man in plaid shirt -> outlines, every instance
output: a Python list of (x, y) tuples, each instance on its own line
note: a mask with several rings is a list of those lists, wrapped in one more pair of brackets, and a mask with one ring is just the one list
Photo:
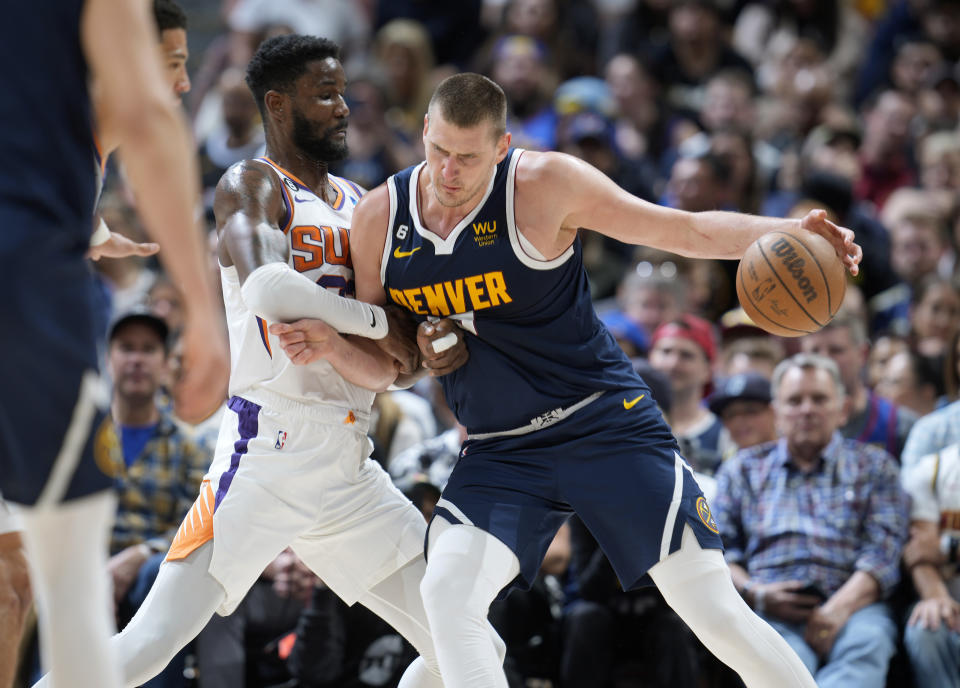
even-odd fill
[(123, 313), (112, 325), (109, 332), (108, 365), (113, 382), (111, 414), (98, 429), (95, 436), (95, 456), (101, 471), (113, 477), (118, 496), (118, 504), (111, 540), (108, 567), (112, 580), (120, 625), (128, 622), (149, 590), (165, 554), (183, 519), (191, 507), (211, 457), (200, 450), (174, 422), (170, 414), (157, 405), (157, 392), (167, 369), (168, 355), (168, 329), (164, 321), (145, 311)]
[(830, 359), (802, 353), (778, 365), (773, 378), (774, 403), (780, 440), (742, 451), (720, 467), (714, 513), (722, 535), (734, 582), (749, 604), (786, 639), (808, 667), (821, 688), (884, 688), (889, 660), (895, 652), (897, 628), (885, 600), (899, 581), (899, 560), (908, 530), (908, 499), (901, 488), (896, 461), (882, 449), (842, 438), (837, 429), (844, 423), (844, 391), (838, 369)]

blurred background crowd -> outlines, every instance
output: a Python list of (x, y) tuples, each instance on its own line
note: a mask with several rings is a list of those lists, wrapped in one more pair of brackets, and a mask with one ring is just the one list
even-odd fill
[[(243, 80), (245, 65), (261, 40), (286, 31), (324, 36), (341, 44), (348, 82), (350, 156), (330, 170), (369, 189), (422, 157), (421, 133), (427, 100), (438, 80), (457, 71), (479, 71), (500, 83), (508, 98), (508, 128), (517, 147), (566, 152), (592, 163), (637, 197), (689, 211), (723, 209), (796, 218), (817, 207), (856, 232), (865, 256), (837, 318), (818, 334), (787, 341), (763, 333), (739, 310), (733, 285), (737, 262), (686, 259), (583, 232), (584, 257), (598, 312), (644, 376), (713, 505), (731, 563), (750, 575), (744, 598), (781, 631), (828, 686), (960, 686), (960, 579), (957, 570), (960, 507), (960, 0), (180, 0), (189, 22), (190, 61), (175, 86), (195, 131), (212, 271), (217, 272), (211, 201), (218, 179), (231, 164), (262, 153), (263, 139), (257, 108)], [(142, 599), (211, 459), (219, 418), (192, 428), (180, 422), (166, 389), (176, 373), (183, 300), (153, 258), (97, 261), (114, 415), (99, 432), (121, 495), (110, 565), (121, 627)], [(589, 531), (574, 517), (557, 535), (535, 587), (494, 604), (490, 617), (508, 644), (507, 670), (512, 687), (619, 688), (740, 685), (705, 650), (652, 589), (624, 593)], [(267, 569), (236, 615), (215, 619), (166, 672), (149, 686), (395, 686), (413, 650), (372, 614), (343, 604), (287, 551)], [(376, 457), (428, 517), (454, 463), (466, 431), (456, 423), (435, 383), (427, 379), (411, 390), (378, 395), (373, 436)], [(836, 592), (860, 572), (875, 580), (876, 594), (859, 612), (834, 621), (832, 650), (805, 633), (824, 617)], [(136, 238), (144, 236), (121, 170), (110, 170), (99, 210), (112, 230)], [(790, 454), (798, 445), (815, 447), (811, 466)], [(27, 643), (24, 676), (36, 664)]]

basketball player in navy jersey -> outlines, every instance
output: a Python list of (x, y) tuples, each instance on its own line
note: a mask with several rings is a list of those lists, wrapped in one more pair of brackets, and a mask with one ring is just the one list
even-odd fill
[(0, 302), (0, 315), (9, 333), (0, 343), (0, 491), (7, 500), (19, 505), (39, 608), (43, 656), (57, 686), (119, 686), (119, 673), (106, 645), (110, 630), (106, 543), (115, 506), (109, 479), (98, 470), (93, 457), (90, 431), (100, 414), (96, 396), (97, 340), (92, 309), (93, 283), (85, 257), (90, 239), (95, 190), (88, 77), (95, 75), (120, 132), (127, 172), (138, 194), (140, 210), (151, 233), (169, 245), (164, 260), (175, 281), (193, 297), (185, 339), (187, 363), (180, 389), (191, 401), (186, 415), (198, 419), (217, 406), (226, 370), (226, 342), (216, 322), (217, 305), (205, 266), (203, 249), (192, 222), (196, 186), (186, 128), (164, 89), (146, 5), (119, 0), (67, 0), (47, 5), (41, 22), (30, 4), (14, 3), (7, 8), (0, 51), (7, 68), (0, 77), (6, 96), (0, 103), (0, 164), (4, 170), (0, 185), (0, 285), (8, 296)]
[[(606, 552), (625, 590), (651, 582), (710, 650), (739, 673), (749, 688), (814, 688), (813, 679), (783, 639), (747, 606), (733, 585), (710, 509), (647, 388), (593, 311), (582, 259), (578, 228), (590, 228), (617, 239), (701, 258), (739, 258), (750, 243), (767, 231), (804, 229), (826, 236), (855, 275), (861, 254), (851, 231), (834, 226), (817, 210), (800, 221), (715, 212), (693, 214), (652, 205), (626, 193), (596, 169), (569, 155), (512, 150), (505, 126), (506, 101), (501, 88), (481, 75), (461, 74), (445, 79), (434, 92), (424, 124), (425, 162), (395, 175), (364, 198), (354, 213), (352, 240), (358, 299), (377, 304), (398, 303), (422, 318), (457, 318), (471, 354), (465, 365), (440, 378), (446, 397), (469, 434), (429, 528), (426, 572), (421, 589), (446, 688), (504, 688), (507, 684), (485, 624), (489, 604), (508, 586), (530, 586), (554, 532), (573, 511), (581, 517)], [(314, 323), (286, 327), (280, 342), (302, 362), (312, 359)], [(422, 345), (427, 367), (444, 364), (443, 356)], [(438, 328), (421, 324), (424, 335), (436, 338)]]
[[(2, 615), (0, 622), (0, 688), (5, 688), (11, 683), (24, 622), (31, 598), (19, 522), (0, 497), (0, 607), (10, 608), (12, 612)], [(180, 7), (171, 0), (153, 0), (153, 18), (156, 24), (165, 80), (176, 102), (189, 91), (190, 83), (186, 70), (187, 51), (186, 16)], [(94, 226), (87, 257), (95, 261), (105, 257), (112, 258), (155, 255), (160, 249), (159, 243), (151, 242), (138, 242), (109, 229), (99, 216), (94, 217)], [(95, 116), (94, 154), (101, 178), (105, 169), (106, 159), (119, 145), (119, 131), (114, 131), (111, 115), (94, 93), (92, 97)]]

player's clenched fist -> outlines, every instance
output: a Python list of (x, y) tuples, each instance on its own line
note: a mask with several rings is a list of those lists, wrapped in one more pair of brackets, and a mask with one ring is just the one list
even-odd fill
[(290, 324), (280, 323), (271, 324), (269, 328), (270, 333), (278, 337), (281, 347), (292, 362), (298, 365), (306, 365), (318, 360), (327, 358), (330, 354), (335, 342), (340, 336), (338, 332), (322, 320), (310, 319), (302, 319)]
[(419, 325), (417, 333), (417, 342), (420, 349), (423, 367), (427, 369), (430, 375), (436, 377), (448, 374), (465, 364), (469, 357), (468, 351), (462, 331), (452, 319), (443, 319), (436, 322), (425, 321)]

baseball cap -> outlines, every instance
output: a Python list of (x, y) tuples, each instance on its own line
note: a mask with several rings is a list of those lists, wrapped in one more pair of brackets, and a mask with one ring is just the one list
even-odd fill
[(823, 146), (833, 146), (841, 142), (846, 142), (856, 149), (860, 147), (862, 140), (862, 134), (854, 122), (823, 124), (817, 126), (809, 133), (803, 144), (804, 151), (808, 153), (814, 149)]
[(720, 319), (721, 340), (725, 343), (741, 337), (754, 336), (768, 336), (768, 333), (758, 326), (749, 316), (742, 307), (738, 306), (725, 312)]
[(495, 61), (507, 56), (532, 56), (542, 63), (548, 58), (546, 46), (537, 39), (526, 35), (512, 34), (500, 38), (493, 46), (492, 56)]
[(605, 313), (600, 316), (601, 320), (615, 338), (628, 341), (639, 351), (647, 351), (648, 347), (648, 337), (641, 327), (619, 310), (613, 310)]
[(613, 140), (614, 132), (613, 123), (607, 118), (595, 112), (584, 111), (573, 115), (566, 121), (562, 133), (563, 141), (569, 143), (578, 143), (587, 139), (592, 139), (609, 146)]
[(716, 341), (712, 325), (704, 319), (688, 314), (684, 314), (677, 319), (660, 325), (654, 333), (651, 342), (652, 349), (661, 338), (672, 337), (686, 339), (695, 343), (703, 350), (709, 362), (713, 363), (716, 353)]
[(112, 341), (122, 327), (134, 322), (146, 325), (155, 331), (163, 343), (165, 350), (168, 346), (169, 341), (169, 327), (163, 319), (153, 314), (149, 309), (144, 306), (137, 306), (118, 315), (110, 324), (108, 330), (108, 341)]
[(587, 76), (580, 76), (568, 80), (559, 85), (554, 93), (554, 110), (561, 116), (587, 111), (598, 113), (607, 116), (613, 116), (616, 111), (616, 102), (609, 87), (605, 81), (597, 77)]
[(765, 377), (757, 373), (748, 372), (735, 375), (726, 379), (721, 382), (707, 400), (708, 406), (714, 414), (720, 415), (725, 407), (733, 401), (744, 400), (760, 401), (766, 403), (770, 403), (772, 399), (771, 384)]

